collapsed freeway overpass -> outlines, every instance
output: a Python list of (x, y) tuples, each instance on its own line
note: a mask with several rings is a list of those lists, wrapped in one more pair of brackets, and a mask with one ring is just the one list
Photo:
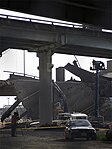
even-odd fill
[[(2, 57), (2, 52), (10, 48), (20, 49), (27, 50), (31, 52), (37, 52), (37, 56), (39, 57), (39, 66), (40, 88), (40, 121), (42, 123), (47, 123), (51, 122), (52, 118), (52, 105), (51, 107), (52, 99), (51, 81), (52, 79), (52, 54), (55, 53), (71, 54), (76, 55), (97, 57), (106, 58), (112, 58), (112, 34), (109, 32), (103, 32), (102, 28), (103, 29), (112, 29), (111, 16), (112, 12), (111, 11), (111, 1), (107, 1), (103, 0), (102, 3), (104, 5), (100, 5), (100, 0), (99, 2), (93, 1), (89, 2), (86, 0), (85, 3), (82, 1), (78, 2), (77, 0), (73, 1), (64, 0), (40, 1), (30, 1), (23, 0), (20, 4), (18, 0), (16, 2), (9, 0), (4, 1), (0, 0), (0, 7), (11, 10), (16, 10), (16, 11), (29, 13), (53, 18), (60, 19), (72, 22), (78, 22), (79, 24), (77, 25), (73, 23), (64, 23), (49, 21), (44, 21), (44, 23), (39, 23), (40, 20), (36, 20), (31, 18), (17, 17), (6, 15), (0, 15), (0, 53)], [(43, 111), (43, 106), (45, 102), (46, 99), (46, 106), (48, 110)], [(50, 9), (54, 7), (56, 9)], [(44, 115), (46, 115), (46, 120), (44, 116)]]

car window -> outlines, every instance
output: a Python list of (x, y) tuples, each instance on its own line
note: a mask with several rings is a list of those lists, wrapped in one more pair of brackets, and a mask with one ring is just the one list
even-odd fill
[(91, 125), (88, 121), (80, 120), (76, 121), (78, 120), (74, 121), (72, 121), (71, 124), (71, 126), (78, 126), (76, 127), (85, 126), (91, 126)]
[(76, 117), (76, 119), (88, 119), (85, 117)]

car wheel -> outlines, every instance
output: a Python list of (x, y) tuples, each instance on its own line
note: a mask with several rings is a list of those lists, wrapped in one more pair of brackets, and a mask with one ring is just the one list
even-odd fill
[(111, 130), (107, 130), (106, 135), (107, 140), (111, 141), (112, 139), (112, 130), (110, 129)]
[(89, 137), (85, 138), (88, 140), (91, 138)]
[(95, 135), (91, 137), (91, 140), (96, 140), (96, 135)]

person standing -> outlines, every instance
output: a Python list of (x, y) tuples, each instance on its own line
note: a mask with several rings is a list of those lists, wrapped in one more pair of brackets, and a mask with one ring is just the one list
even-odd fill
[(12, 137), (16, 137), (17, 133), (16, 134), (17, 122), (19, 119), (19, 117), (18, 112), (14, 112), (13, 116), (12, 114), (11, 123), (11, 135)]

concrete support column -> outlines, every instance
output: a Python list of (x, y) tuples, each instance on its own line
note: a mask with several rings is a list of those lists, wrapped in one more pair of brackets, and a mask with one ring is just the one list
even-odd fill
[(50, 50), (48, 51), (42, 51), (38, 53), (39, 59), (39, 70), (40, 86), (40, 94), (39, 107), (39, 111), (40, 123), (43, 124), (50, 124), (52, 122), (53, 112), (53, 106), (52, 89), (52, 55)]

